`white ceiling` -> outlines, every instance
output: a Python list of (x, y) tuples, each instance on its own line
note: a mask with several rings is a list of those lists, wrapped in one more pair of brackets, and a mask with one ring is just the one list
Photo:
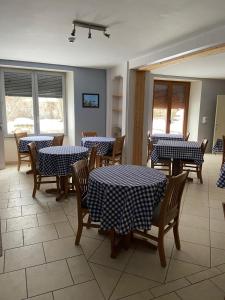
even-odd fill
[(161, 68), (152, 71), (152, 73), (156, 74), (174, 76), (190, 77), (201, 78), (225, 79), (225, 53), (221, 53), (221, 54), (206, 56), (207, 57), (200, 57), (192, 59), (192, 60), (176, 64)]
[[(5, 59), (51, 63), (79, 66), (100, 67), (108, 67), (129, 59), (142, 55), (151, 50), (185, 38), (192, 35), (225, 23), (225, 0), (219, 0), (118, 0), (0, 0), (0, 59)], [(99, 32), (94, 33), (91, 40), (87, 40), (87, 30), (79, 28), (77, 41), (73, 44), (68, 43), (67, 38), (72, 29), (72, 19), (80, 19), (86, 21), (94, 22), (110, 26), (111, 39), (107, 39)]]

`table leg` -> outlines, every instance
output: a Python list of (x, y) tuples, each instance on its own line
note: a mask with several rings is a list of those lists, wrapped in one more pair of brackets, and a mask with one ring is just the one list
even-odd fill
[(96, 158), (96, 168), (102, 167), (102, 156), (101, 155), (97, 155)]

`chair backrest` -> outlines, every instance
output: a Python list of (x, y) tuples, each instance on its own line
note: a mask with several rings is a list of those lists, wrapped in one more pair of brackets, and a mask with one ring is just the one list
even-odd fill
[(201, 150), (204, 155), (205, 152), (207, 147), (208, 141), (207, 139), (203, 139), (201, 145)]
[(33, 142), (30, 143), (26, 146), (28, 146), (28, 150), (30, 155), (31, 163), (31, 168), (33, 172), (34, 175), (38, 174), (37, 173), (37, 151), (36, 144)]
[(222, 139), (223, 150), (222, 161), (222, 166), (225, 162), (225, 136), (223, 136)]
[(52, 143), (53, 146), (62, 146), (63, 145), (64, 135), (57, 135), (59, 136), (54, 136)]
[(14, 133), (15, 140), (16, 140), (17, 149), (19, 152), (19, 143), (21, 138), (26, 137), (27, 137), (28, 133), (27, 135), (27, 132), (21, 132), (19, 133)]
[(122, 156), (123, 148), (124, 144), (125, 136), (120, 137), (116, 138), (115, 143), (114, 141), (112, 155), (114, 157), (118, 156)]
[(93, 137), (97, 136), (97, 132), (95, 131), (82, 131), (82, 137)]
[(88, 164), (86, 159), (82, 159), (73, 164), (72, 168), (72, 172), (73, 180), (75, 185), (77, 198), (78, 204), (78, 210), (81, 209), (81, 205), (82, 201), (86, 195), (87, 194), (88, 184), (89, 173)]
[(153, 147), (153, 143), (148, 137), (147, 143), (148, 141), (148, 159), (149, 159), (152, 153)]
[(188, 141), (190, 134), (190, 132), (187, 132), (189, 133), (185, 136), (184, 140), (187, 141)]
[(89, 166), (89, 171), (92, 171), (95, 167), (96, 163), (97, 147), (98, 146), (93, 146), (91, 150), (91, 152), (89, 157), (89, 161), (88, 168)]
[(188, 176), (188, 172), (184, 172), (184, 173), (178, 175), (170, 178), (166, 189), (165, 196), (162, 202), (161, 201), (161, 206), (159, 214), (159, 224), (163, 226), (163, 227), (175, 218), (178, 218), (180, 209), (180, 205), (184, 188), (187, 176)]

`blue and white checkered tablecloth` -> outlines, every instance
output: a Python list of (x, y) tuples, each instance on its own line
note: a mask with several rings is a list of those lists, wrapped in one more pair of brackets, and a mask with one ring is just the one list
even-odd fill
[(93, 146), (97, 145), (97, 154), (100, 155), (105, 155), (111, 151), (112, 151), (112, 148), (115, 141), (115, 138), (109, 137), (85, 137), (81, 139), (81, 146), (87, 147), (90, 151)]
[(158, 205), (164, 194), (167, 180), (165, 175), (159, 171), (145, 167), (128, 165), (116, 165), (96, 169), (90, 173), (87, 197), (87, 205), (90, 211), (92, 220), (101, 224), (101, 228), (105, 230), (109, 230), (113, 228), (120, 234), (126, 234), (134, 229), (150, 229), (154, 209)]
[(34, 142), (35, 143), (38, 150), (43, 148), (48, 147), (52, 145), (53, 137), (51, 136), (27, 136), (29, 137), (24, 137), (20, 139), (19, 144), (19, 151), (22, 152), (27, 152), (28, 150), (28, 149), (27, 145), (32, 142)]
[(201, 165), (203, 162), (203, 154), (201, 150), (201, 144), (197, 142), (185, 141), (179, 141), (163, 140), (159, 140), (157, 144), (155, 144), (152, 152), (151, 159), (156, 163), (162, 158), (186, 160), (194, 160), (195, 163)]
[(219, 153), (223, 152), (223, 140), (221, 139), (217, 139), (216, 143), (215, 144), (212, 149), (212, 152), (215, 153)]
[(77, 161), (88, 157), (88, 149), (84, 147), (76, 146), (52, 146), (54, 147), (50, 147), (43, 149), (39, 150), (39, 170), (42, 175), (51, 176), (65, 176), (71, 174), (72, 170), (71, 169), (71, 165)]
[(224, 163), (220, 171), (219, 179), (217, 181), (217, 187), (224, 188), (225, 188), (225, 165)]
[(151, 134), (150, 140), (154, 143), (152, 144), (156, 144), (158, 141), (159, 140), (174, 140), (179, 141), (177, 140), (183, 141), (184, 139), (183, 135), (177, 134), (153, 134), (152, 136)]

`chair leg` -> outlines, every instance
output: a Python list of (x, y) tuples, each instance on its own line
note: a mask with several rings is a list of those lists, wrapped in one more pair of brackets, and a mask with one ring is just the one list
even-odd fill
[(18, 161), (17, 170), (20, 171), (21, 162), (20, 155), (18, 155)]
[(87, 224), (89, 224), (85, 227), (88, 229), (90, 229), (91, 222), (91, 218), (89, 214)]
[(60, 185), (59, 178), (60, 177), (56, 176), (56, 181), (57, 191), (58, 195), (60, 191)]
[(116, 258), (117, 254), (116, 243), (116, 233), (114, 229), (113, 228), (110, 232), (111, 246), (111, 258)]
[(40, 189), (41, 181), (41, 176), (38, 176), (37, 189), (38, 191)]
[(34, 177), (34, 184), (32, 196), (34, 199), (36, 194), (37, 188), (37, 179), (38, 178)]
[(176, 247), (179, 251), (181, 249), (180, 242), (179, 234), (178, 227), (178, 223), (175, 223), (177, 224), (173, 227), (173, 231), (175, 242)]
[(80, 221), (78, 224), (78, 226), (77, 233), (75, 241), (75, 245), (79, 245), (81, 236), (82, 235), (83, 225)]
[(203, 184), (202, 171), (202, 167), (200, 167), (202, 166), (198, 167), (198, 172), (197, 170), (198, 177), (200, 181), (201, 184)]
[(164, 235), (162, 231), (160, 234), (159, 232), (158, 249), (159, 254), (161, 265), (162, 267), (166, 267), (166, 260), (164, 246)]

